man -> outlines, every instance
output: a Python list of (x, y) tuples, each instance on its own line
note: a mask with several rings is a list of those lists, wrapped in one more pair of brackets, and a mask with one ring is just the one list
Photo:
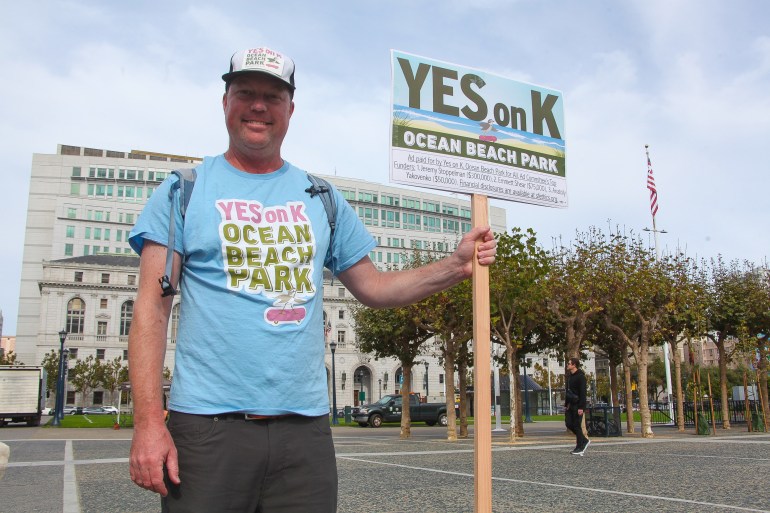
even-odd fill
[(579, 358), (573, 357), (568, 360), (566, 367), (568, 373), (566, 390), (565, 411), (565, 426), (576, 434), (576, 446), (570, 454), (582, 456), (590, 443), (590, 440), (584, 435), (582, 427), (583, 414), (586, 407), (586, 377), (582, 369), (580, 369), (580, 362)]
[[(289, 58), (265, 47), (237, 52), (231, 60), (222, 102), (230, 145), (223, 155), (206, 158), (200, 166), (183, 223), (178, 212), (171, 220), (169, 191), (176, 176), (159, 185), (130, 235), (131, 246), (140, 254), (140, 281), (129, 340), (130, 372), (134, 403), (134, 433), (130, 457), (131, 478), (137, 485), (160, 494), (163, 512), (334, 512), (337, 506), (337, 471), (330, 427), (324, 351), (322, 295), (324, 266), (331, 269), (360, 302), (373, 308), (393, 307), (412, 303), (470, 277), (474, 257), (482, 266), (494, 263), (497, 244), (489, 227), (475, 228), (464, 236), (453, 255), (419, 269), (380, 273), (367, 256), (377, 244), (339, 192), (333, 189), (338, 207), (333, 241), (322, 201), (309, 195), (307, 174), (283, 159), (280, 151), (294, 108), (294, 62)], [(163, 277), (170, 221), (176, 228), (171, 281), (174, 289), (181, 280), (184, 296), (176, 342), (175, 366), (167, 426), (162, 411), (161, 378), (172, 297), (162, 297), (157, 282)]]

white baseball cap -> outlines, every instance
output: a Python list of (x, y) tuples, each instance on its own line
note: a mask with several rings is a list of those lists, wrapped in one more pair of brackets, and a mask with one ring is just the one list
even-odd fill
[(295, 64), (291, 58), (266, 47), (259, 47), (240, 51), (235, 53), (231, 58), (229, 72), (223, 75), (222, 78), (225, 82), (229, 82), (239, 75), (245, 73), (260, 72), (275, 77), (286, 83), (292, 92), (296, 87), (294, 81)]

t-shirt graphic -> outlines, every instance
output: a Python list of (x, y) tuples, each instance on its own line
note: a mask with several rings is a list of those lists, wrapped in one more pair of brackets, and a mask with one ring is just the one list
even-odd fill
[(217, 200), (216, 205), (221, 217), (219, 229), (223, 258), (223, 264), (229, 290), (263, 295), (272, 301), (273, 306), (265, 309), (264, 321), (276, 325), (288, 323), (301, 324), (306, 317), (306, 309), (301, 306), (315, 296), (316, 292), (312, 279), (314, 267), (313, 261), (316, 245), (316, 241), (311, 224), (306, 214), (305, 202), (292, 201), (285, 204), (265, 207), (259, 201), (236, 199)]

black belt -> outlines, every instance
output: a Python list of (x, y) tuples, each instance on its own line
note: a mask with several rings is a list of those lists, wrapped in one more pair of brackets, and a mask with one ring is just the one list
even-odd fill
[(259, 421), (275, 420), (297, 416), (294, 414), (270, 415), (261, 415), (233, 412), (227, 413), (208, 415), (200, 415), (203, 417), (222, 420), (232, 420)]

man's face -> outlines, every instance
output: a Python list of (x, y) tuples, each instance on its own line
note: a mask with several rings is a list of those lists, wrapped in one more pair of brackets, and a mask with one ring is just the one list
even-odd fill
[(289, 127), (289, 121), (294, 109), (294, 105), (286, 85), (278, 79), (259, 73), (248, 73), (233, 80), (223, 98), (223, 107), (230, 140), (230, 149), (250, 158), (275, 158), (280, 156), (280, 147)]
[(566, 369), (571, 373), (572, 373), (575, 371), (575, 367), (573, 363), (570, 361), (568, 361), (566, 365)]

